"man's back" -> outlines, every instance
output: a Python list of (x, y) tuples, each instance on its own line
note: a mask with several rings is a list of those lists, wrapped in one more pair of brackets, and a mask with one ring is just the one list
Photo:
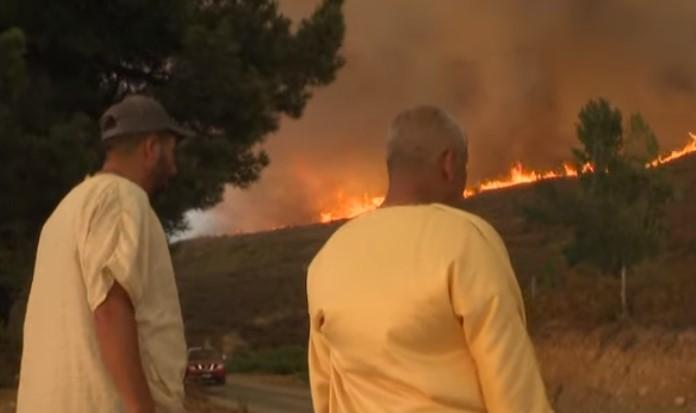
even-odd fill
[(150, 207), (146, 194), (133, 183), (109, 173), (86, 179), (65, 197), (44, 226), (38, 248), (34, 274), (25, 323), (25, 335), (17, 412), (121, 412), (121, 403), (100, 356), (94, 325), (93, 311), (104, 299), (114, 281), (122, 283), (131, 296), (136, 314), (143, 367), (153, 394), (160, 405), (179, 406), (183, 395), (181, 380), (185, 361), (185, 346), (177, 293), (165, 238), (160, 224)]
[(524, 326), (522, 299), (502, 241), (492, 228), (479, 218), (455, 209), (436, 204), (428, 206), (409, 206), (384, 208), (367, 214), (347, 224), (332, 237), (309, 267), (308, 292), (311, 327), (310, 350), (310, 372), (317, 413), (334, 412), (543, 412), (549, 411), (534, 357)]

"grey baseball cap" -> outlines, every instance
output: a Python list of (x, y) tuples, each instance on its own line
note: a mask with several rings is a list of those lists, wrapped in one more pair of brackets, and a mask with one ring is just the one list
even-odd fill
[(152, 98), (137, 94), (127, 96), (120, 102), (107, 109), (100, 119), (101, 137), (103, 141), (116, 137), (131, 134), (164, 131), (170, 132), (181, 137), (189, 137), (194, 135), (193, 131), (183, 127), (173, 119), (159, 102)]

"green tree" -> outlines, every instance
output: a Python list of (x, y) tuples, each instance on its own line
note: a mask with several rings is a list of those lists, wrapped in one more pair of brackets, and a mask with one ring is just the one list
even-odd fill
[(281, 13), (275, 0), (112, 0), (105, 2), (3, 0), (0, 6), (0, 251), (27, 271), (32, 255), (18, 252), (33, 249), (42, 224), (64, 194), (100, 165), (101, 158), (96, 120), (104, 109), (130, 92), (143, 92), (158, 96), (178, 119), (196, 131), (199, 136), (181, 145), (179, 175), (166, 195), (155, 200), (155, 207), (170, 233), (187, 227), (182, 215), (187, 209), (211, 207), (220, 201), (225, 185), (246, 186), (254, 182), (269, 161), (261, 146), (266, 136), (277, 129), (282, 116), (299, 117), (315, 88), (331, 83), (343, 63), (340, 53), (344, 32), (341, 0), (322, 0), (312, 15), (295, 25)]
[[(14, 293), (19, 290), (21, 285), (20, 278), (16, 276), (26, 257), (22, 257), (24, 242), (15, 236), (17, 224), (8, 219), (9, 215), (13, 212), (13, 204), (10, 199), (5, 196), (5, 188), (12, 184), (12, 171), (7, 168), (0, 167), (0, 186), (3, 195), (0, 201), (0, 223), (4, 230), (0, 232), (0, 329), (7, 320)], [(26, 69), (23, 57), (26, 50), (26, 41), (23, 33), (15, 28), (0, 33), (0, 96), (6, 97), (0, 101), (0, 143), (5, 144), (3, 137), (16, 133), (17, 129), (11, 109), (11, 103), (23, 90), (27, 85)], [(9, 160), (5, 148), (0, 150), (0, 164), (6, 165)]]
[(542, 203), (546, 206), (533, 211), (535, 217), (543, 222), (557, 224), (571, 228), (572, 238), (563, 251), (570, 265), (586, 263), (603, 273), (621, 277), (621, 310), (623, 315), (628, 315), (627, 275), (636, 265), (658, 253), (661, 240), (665, 232), (663, 221), (666, 204), (672, 196), (672, 190), (662, 170), (648, 166), (650, 160), (655, 159), (658, 154), (657, 138), (640, 114), (632, 115), (625, 130), (623, 126), (621, 112), (604, 99), (589, 101), (580, 111), (577, 132), (581, 147), (573, 149), (578, 168), (582, 169), (583, 165), (590, 165), (591, 169), (580, 174), (580, 190), (576, 192), (548, 192)]

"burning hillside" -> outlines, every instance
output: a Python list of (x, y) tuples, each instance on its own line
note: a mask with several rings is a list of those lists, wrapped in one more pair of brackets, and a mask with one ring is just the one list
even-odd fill
[[(577, 168), (566, 163), (559, 171), (538, 171), (525, 169), (522, 163), (517, 163), (510, 170), (507, 177), (491, 180), (485, 180), (473, 187), (467, 189), (464, 194), (465, 197), (471, 197), (483, 192), (496, 190), (524, 184), (528, 184), (544, 180), (566, 178), (573, 178), (579, 175)], [(360, 196), (352, 197), (341, 194), (336, 200), (336, 204), (320, 213), (319, 220), (324, 223), (347, 218), (351, 218), (378, 207), (384, 201), (384, 196), (371, 196), (364, 194)], [(649, 163), (646, 167), (657, 167), (696, 152), (696, 134), (689, 133), (691, 141), (682, 148), (661, 156)], [(586, 165), (581, 169), (585, 172), (591, 169), (591, 165)]]
[[(210, 212), (192, 214), (192, 236), (259, 231), (351, 216), (379, 204), (386, 187), (383, 152), (386, 129), (396, 113), (418, 104), (432, 104), (449, 110), (471, 137), (470, 183), (472, 191), (484, 191), (540, 179), (570, 176), (573, 172), (563, 167), (570, 146), (577, 144), (574, 127), (579, 109), (590, 99), (603, 96), (627, 113), (642, 113), (665, 148), (681, 148), (685, 131), (696, 131), (693, 109), (696, 105), (696, 55), (692, 52), (696, 31), (696, 2), (674, 1), (663, 4), (645, 0), (524, 2), (519, 1), (481, 2), (442, 0), (435, 2), (404, 1), (344, 2), (347, 28), (343, 53), (346, 63), (331, 86), (317, 91), (300, 120), (282, 120), (280, 131), (263, 145), (272, 160), (259, 181), (247, 189), (227, 188), (223, 202)], [(312, 12), (319, 0), (281, 0), (278, 5), (296, 21)]]

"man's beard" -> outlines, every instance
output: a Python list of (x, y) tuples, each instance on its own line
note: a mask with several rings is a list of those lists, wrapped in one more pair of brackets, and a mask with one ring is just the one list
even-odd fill
[(160, 155), (153, 172), (153, 184), (154, 182), (153, 191), (153, 195), (156, 195), (162, 192), (168, 187), (170, 176), (167, 161), (164, 155)]

